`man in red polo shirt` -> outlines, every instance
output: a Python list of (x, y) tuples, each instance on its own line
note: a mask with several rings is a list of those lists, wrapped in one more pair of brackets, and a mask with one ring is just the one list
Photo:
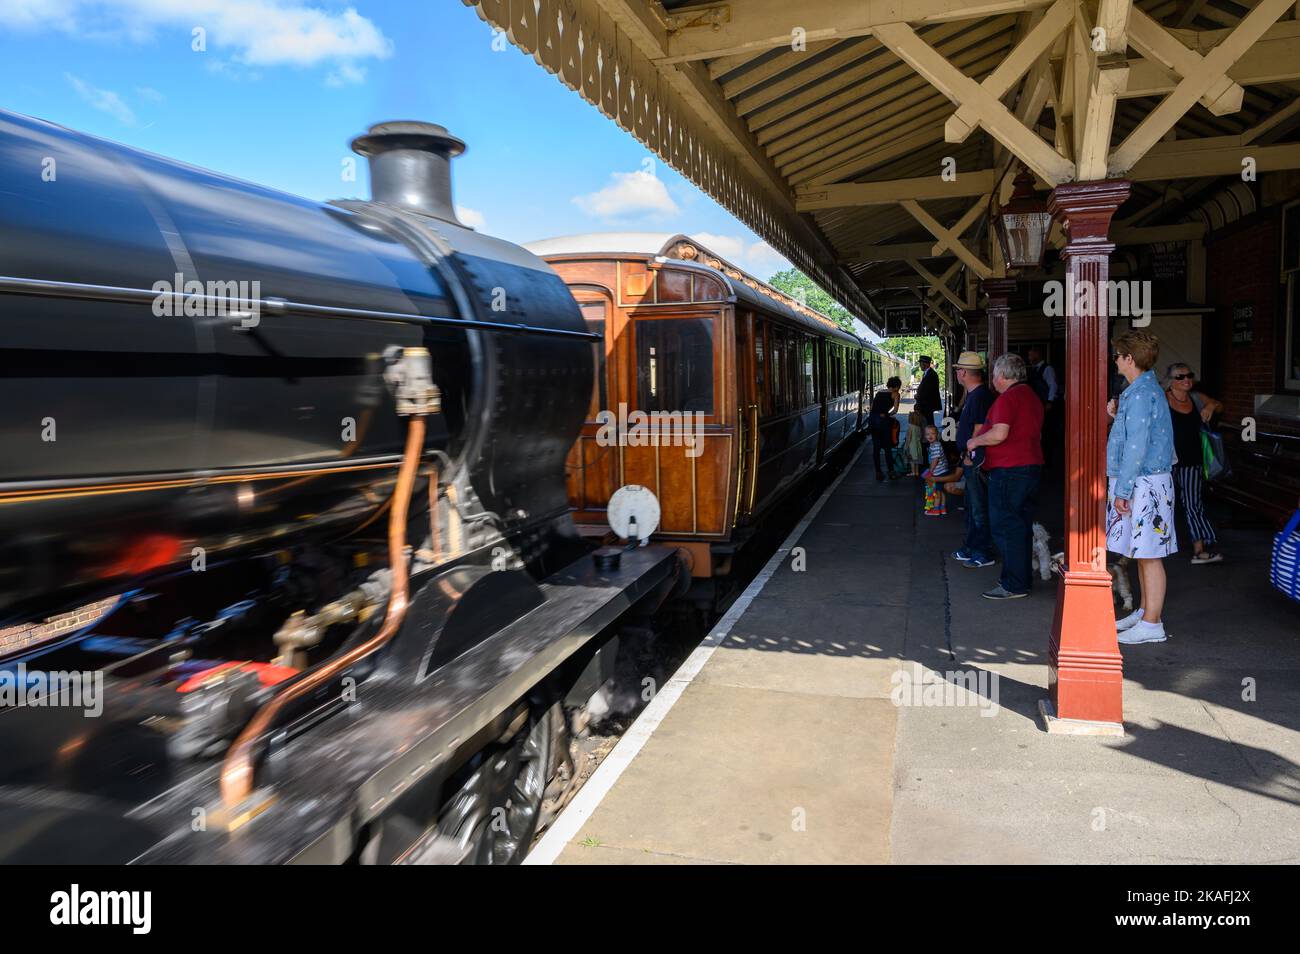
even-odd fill
[(989, 476), (990, 528), (995, 545), (1002, 555), (1002, 572), (998, 586), (982, 594), (985, 598), (999, 600), (1020, 598), (1028, 595), (1032, 578), (1032, 528), (1043, 461), (1041, 438), (1044, 414), (1042, 403), (1032, 388), (1027, 385), (1027, 368), (1022, 358), (1014, 353), (998, 357), (993, 370), (993, 385), (1000, 394), (988, 413), (985, 430), (968, 441), (967, 448), (986, 447), (984, 467)]

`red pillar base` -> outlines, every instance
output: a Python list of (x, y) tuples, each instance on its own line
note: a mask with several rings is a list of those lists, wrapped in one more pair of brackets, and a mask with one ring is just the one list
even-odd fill
[(1060, 718), (1122, 725), (1122, 656), (1118, 648), (1110, 576), (1104, 571), (1086, 570), (1066, 573), (1060, 582), (1049, 652), (1049, 689), (1055, 714)]

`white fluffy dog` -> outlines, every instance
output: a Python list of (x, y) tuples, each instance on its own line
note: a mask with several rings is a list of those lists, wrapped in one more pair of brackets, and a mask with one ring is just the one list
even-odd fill
[(1042, 581), (1050, 580), (1052, 574), (1053, 560), (1049, 545), (1049, 535), (1046, 529), (1042, 524), (1035, 522), (1032, 526), (1032, 568), (1038, 572)]
[(1107, 567), (1112, 579), (1113, 593), (1117, 596), (1125, 610), (1131, 612), (1134, 608), (1132, 591), (1128, 574), (1129, 557), (1119, 557), (1112, 561), (1108, 561)]
[[(1118, 557), (1111, 561), (1107, 560), (1107, 569), (1112, 579), (1113, 598), (1118, 600), (1125, 611), (1130, 612), (1134, 609), (1132, 592), (1128, 572), (1128, 567), (1131, 561), (1129, 557)], [(1066, 561), (1064, 552), (1058, 552), (1050, 557), (1050, 571), (1059, 574), (1063, 573)], [(1037, 567), (1039, 558), (1037, 549), (1039, 541), (1038, 534), (1041, 525), (1034, 524), (1035, 540), (1034, 562)]]

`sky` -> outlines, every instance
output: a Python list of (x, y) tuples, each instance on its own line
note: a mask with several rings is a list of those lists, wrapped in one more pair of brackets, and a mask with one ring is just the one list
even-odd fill
[(764, 280), (790, 264), (723, 209), (493, 30), (457, 0), (0, 0), (0, 108), (22, 113), (318, 201), (368, 196), (365, 162), (355, 162), (355, 180), (346, 180), (350, 140), (376, 121), (414, 119), (438, 122), (469, 145), (453, 167), (455, 201), (466, 224), (518, 243), (554, 236), (597, 231), (684, 232)]

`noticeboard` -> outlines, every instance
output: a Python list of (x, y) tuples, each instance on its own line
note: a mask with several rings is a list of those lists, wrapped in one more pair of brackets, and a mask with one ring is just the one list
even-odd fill
[(1237, 346), (1245, 346), (1253, 343), (1253, 318), (1254, 310), (1253, 303), (1245, 302), (1239, 302), (1232, 305), (1232, 345)]

